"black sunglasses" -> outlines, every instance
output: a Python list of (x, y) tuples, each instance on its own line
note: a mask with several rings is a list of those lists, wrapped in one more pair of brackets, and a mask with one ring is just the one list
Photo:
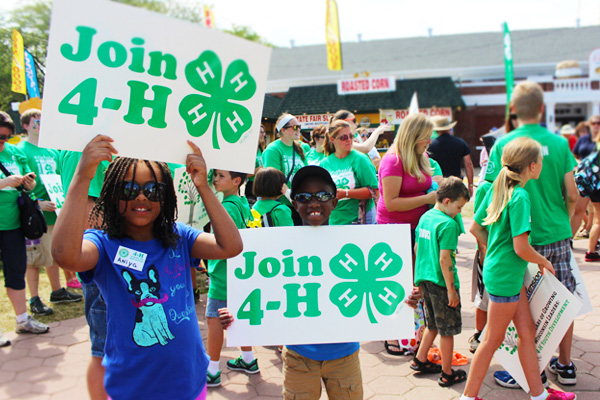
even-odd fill
[(324, 139), (325, 137), (325, 135), (315, 135), (314, 138), (315, 140), (320, 139)]
[(309, 203), (313, 197), (320, 202), (326, 202), (334, 198), (334, 194), (324, 191), (314, 193), (299, 193), (295, 195), (294, 199), (300, 203)]
[(145, 197), (150, 201), (155, 202), (160, 201), (161, 197), (164, 197), (166, 190), (166, 184), (159, 182), (150, 182), (144, 185), (143, 187), (135, 182), (129, 181), (125, 181), (122, 185), (121, 194), (121, 200), (128, 201), (133, 200), (138, 197), (140, 191), (143, 191)]
[(0, 135), (0, 140), (7, 140), (14, 136), (15, 135)]

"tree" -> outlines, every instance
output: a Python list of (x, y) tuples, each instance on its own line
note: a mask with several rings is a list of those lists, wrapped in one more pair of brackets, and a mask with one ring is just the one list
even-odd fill
[(238, 25), (234, 23), (232, 29), (225, 29), (224, 32), (252, 41), (271, 47), (274, 47), (274, 45), (270, 43), (263, 38), (258, 34), (251, 28), (247, 26)]

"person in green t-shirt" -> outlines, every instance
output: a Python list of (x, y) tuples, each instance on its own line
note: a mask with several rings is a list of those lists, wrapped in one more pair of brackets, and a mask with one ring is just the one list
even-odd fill
[(257, 152), (255, 162), (255, 167), (254, 174), (248, 176), (245, 187), (245, 195), (251, 207), (257, 200), (257, 199), (253, 192), (253, 184), (255, 176), (258, 172), (263, 166), (262, 155), (266, 148), (265, 139), (266, 132), (264, 127), (261, 123), (258, 144)]
[[(224, 338), (224, 332), (219, 319), (219, 309), (227, 308), (227, 260), (208, 260), (208, 273), (210, 280), (206, 310), (207, 325), (208, 329), (207, 352), (210, 358), (207, 374), (207, 387), (216, 387), (221, 385), (221, 373), (219, 365), (221, 351)], [(213, 181), (216, 192), (221, 192), (224, 196), (222, 204), (238, 229), (245, 229), (250, 219), (250, 210), (246, 198), (239, 196), (240, 187), (247, 178), (247, 174), (223, 170), (214, 170)], [(236, 359), (227, 362), (228, 369), (240, 370), (250, 374), (259, 373), (259, 367), (252, 351), (252, 347), (241, 347), (242, 355)]]
[(307, 156), (307, 165), (319, 165), (322, 160), (326, 157), (323, 146), (325, 140), (327, 127), (321, 124), (317, 126), (312, 130), (311, 135), (311, 140), (310, 142), (311, 148)]
[(352, 149), (353, 143), (353, 134), (349, 123), (340, 119), (330, 124), (325, 141), (324, 146), (327, 157), (319, 165), (328, 170), (337, 186), (337, 197), (339, 201), (336, 209), (331, 213), (330, 225), (349, 225), (359, 222), (359, 204), (365, 199), (362, 223), (375, 223), (375, 205), (373, 200), (376, 196), (378, 182), (375, 168), (368, 157), (364, 154)]
[[(485, 197), (474, 218), (474, 222), (470, 231), (486, 251), (483, 278), (490, 300), (485, 334), (474, 356), (463, 397), (477, 397), (494, 353), (503, 342), (510, 322), (514, 323), (519, 339), (518, 353), (520, 363), (530, 389), (531, 398), (546, 398), (547, 394), (542, 383), (536, 350), (535, 339), (536, 329), (523, 282), (528, 263), (538, 264), (541, 273), (554, 273), (553, 265), (529, 243), (529, 235), (532, 229), (531, 216), (531, 202), (529, 193), (524, 189), (528, 181), (538, 179), (542, 170), (543, 153), (542, 146), (536, 141), (527, 137), (520, 137), (511, 141), (504, 147), (501, 162), (501, 166), (492, 189)], [(551, 398), (571, 399), (575, 397), (572, 393), (559, 393)], [(547, 390), (552, 395), (552, 389)]]
[(279, 201), (288, 190), (288, 186), (285, 182), (285, 177), (282, 172), (274, 168), (269, 167), (261, 169), (256, 176), (254, 187), (254, 193), (259, 199), (254, 205), (252, 210), (253, 221), (248, 225), (251, 227), (266, 227), (295, 226), (292, 216), (292, 212), (289, 206)]
[[(276, 128), (279, 133), (280, 138), (269, 144), (262, 155), (263, 167), (272, 167), (284, 173), (286, 179), (286, 183), (289, 187), (295, 173), (302, 167), (307, 165), (306, 156), (310, 150), (309, 144), (300, 142), (301, 126), (297, 119), (292, 114), (282, 114), (278, 119), (276, 123)], [(282, 202), (291, 207), (291, 201), (286, 197), (282, 198)]]
[[(427, 325), (418, 351), (410, 368), (420, 373), (441, 373), (438, 383), (441, 387), (451, 386), (466, 379), (466, 371), (459, 369), (455, 370), (451, 369), (453, 354), (454, 336), (461, 333), (461, 308), (459, 290), (460, 284), (457, 274), (455, 256), (460, 228), (455, 218), (470, 198), (469, 191), (460, 179), (451, 177), (443, 180), (436, 193), (437, 199), (434, 208), (423, 214), (416, 229), (416, 240), (415, 285), (420, 287), (423, 295)], [(436, 365), (427, 360), (428, 352), (439, 331), (440, 337), (440, 344), (442, 367)]]
[[(571, 271), (571, 244), (572, 234), (570, 220), (576, 205), (578, 193), (574, 180), (574, 169), (577, 164), (565, 138), (556, 135), (539, 125), (544, 111), (544, 93), (538, 83), (525, 81), (518, 84), (513, 91), (511, 99), (511, 108), (517, 114), (518, 128), (495, 142), (491, 152), (485, 179), (492, 183), (503, 166), (501, 160), (505, 146), (512, 141), (521, 137), (528, 137), (538, 142), (541, 146), (544, 159), (544, 167), (538, 180), (532, 180), (524, 187), (531, 199), (531, 203), (537, 205), (531, 209), (531, 231), (530, 240), (535, 250), (544, 255), (555, 268), (557, 278), (572, 294), (576, 289), (577, 283)], [(559, 383), (572, 385), (576, 384), (576, 373), (571, 361), (571, 352), (573, 325), (570, 326), (560, 343), (558, 363), (552, 358), (550, 365), (550, 371), (558, 374)]]
[[(15, 127), (14, 123), (7, 113), (0, 111), (0, 162), (7, 173), (0, 170), (0, 229), (0, 257), (3, 265), (4, 279), (4, 285), (15, 314), (17, 333), (32, 333), (39, 334), (48, 332), (48, 326), (36, 320), (27, 313), (25, 287), (26, 261), (26, 253), (25, 238), (20, 228), (19, 210), (17, 200), (20, 196), (17, 187), (22, 186), (25, 191), (30, 191), (34, 189), (36, 184), (36, 174), (30, 171), (26, 157), (17, 147), (7, 142), (14, 133)], [(0, 341), (4, 345), (11, 343), (0, 334)]]
[[(61, 286), (59, 266), (54, 262), (51, 252), (51, 244), (53, 228), (56, 221), (56, 204), (51, 201), (41, 177), (50, 174), (57, 174), (57, 164), (59, 152), (55, 150), (38, 147), (41, 113), (40, 109), (29, 109), (22, 114), (20, 118), (21, 124), (27, 132), (27, 140), (20, 142), (17, 147), (26, 155), (29, 167), (36, 175), (36, 186), (33, 191), (46, 220), (48, 231), (39, 239), (27, 241), (27, 266), (26, 279), (30, 294), (29, 305), (32, 313), (40, 315), (48, 315), (53, 313), (52, 309), (43, 303), (39, 296), (39, 288), (40, 268), (44, 267), (51, 286), (50, 302), (57, 303), (82, 301), (83, 295), (71, 292)], [(69, 273), (65, 275), (68, 284), (74, 279), (78, 282), (73, 273)]]

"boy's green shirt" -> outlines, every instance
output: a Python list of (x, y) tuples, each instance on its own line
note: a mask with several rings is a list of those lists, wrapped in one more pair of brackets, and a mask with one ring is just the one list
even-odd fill
[(441, 250), (450, 250), (451, 254), (454, 283), (457, 290), (460, 286), (456, 268), (455, 253), (458, 243), (458, 237), (460, 234), (460, 228), (456, 220), (443, 213), (443, 212), (434, 208), (426, 212), (421, 218), (415, 232), (416, 237), (417, 251), (415, 266), (415, 285), (419, 285), (423, 281), (429, 281), (439, 286), (446, 287), (446, 283), (440, 265), (440, 254)]
[[(227, 260), (208, 260), (208, 273), (210, 277), (210, 284), (208, 293), (208, 297), (217, 300), (227, 300)], [(223, 199), (222, 204), (234, 222), (238, 229), (244, 229), (250, 219), (251, 212), (246, 198), (235, 195), (230, 195)]]
[(253, 207), (259, 214), (263, 215), (271, 211), (271, 215), (273, 219), (274, 226), (294, 226), (291, 209), (286, 205), (276, 200), (268, 199), (261, 199), (256, 202)]

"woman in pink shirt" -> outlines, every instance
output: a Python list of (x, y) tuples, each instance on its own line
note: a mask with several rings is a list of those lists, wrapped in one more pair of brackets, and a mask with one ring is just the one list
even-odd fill
[[(436, 201), (436, 195), (435, 191), (428, 192), (432, 185), (432, 171), (426, 151), (431, 141), (433, 125), (429, 117), (420, 113), (410, 115), (402, 121), (397, 134), (392, 145), (381, 161), (379, 168), (379, 185), (380, 197), (377, 207), (377, 220), (378, 224), (403, 223), (410, 224), (411, 232), (411, 248), (413, 252), (413, 275), (414, 273), (414, 254), (415, 230), (420, 218)], [(394, 355), (403, 355), (405, 351), (401, 350), (397, 341), (386, 341), (385, 346), (388, 353)]]

